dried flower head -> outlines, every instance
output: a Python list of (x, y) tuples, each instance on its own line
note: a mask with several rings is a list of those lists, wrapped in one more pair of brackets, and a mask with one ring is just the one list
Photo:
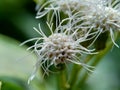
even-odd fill
[[(38, 11), (36, 18), (40, 18), (46, 15), (47, 14), (49, 16), (48, 14), (50, 14), (50, 17), (47, 18), (51, 19), (47, 21), (50, 23), (50, 24), (54, 22), (53, 19), (55, 16), (56, 24), (55, 23), (57, 29), (59, 27), (61, 28), (59, 29), (63, 28), (65, 28), (61, 30), (66, 30), (64, 31), (68, 33), (72, 33), (77, 32), (74, 35), (75, 38), (78, 39), (82, 37), (86, 37), (87, 35), (87, 37), (92, 36), (95, 34), (96, 34), (96, 32), (90, 33), (91, 32), (91, 28), (92, 28), (89, 23), (90, 22), (86, 22), (86, 18), (90, 16), (85, 16), (89, 14), (87, 13), (91, 11), (89, 10), (93, 10), (96, 5), (100, 0), (95, 0), (97, 1), (93, 0), (94, 1), (88, 0), (50, 0), (48, 1), (42, 5)], [(62, 18), (62, 21), (61, 18), (63, 15), (61, 16), (61, 12), (67, 15), (69, 17)], [(94, 37), (90, 37), (90, 38), (87, 39), (89, 40)]]
[(82, 37), (76, 40), (74, 39), (74, 35), (75, 33), (70, 34), (68, 33), (62, 32), (65, 30), (62, 30), (58, 32), (57, 33), (57, 28), (53, 33), (52, 27), (53, 26), (51, 26), (47, 23), (50, 29), (51, 33), (51, 35), (47, 37), (41, 29), (40, 24), (39, 25), (39, 30), (35, 28), (33, 29), (36, 31), (40, 34), (41, 37), (35, 38), (28, 40), (23, 43), (24, 44), (30, 41), (35, 40), (36, 40), (35, 44), (32, 46), (28, 48), (28, 50), (34, 48), (34, 51), (38, 57), (38, 61), (36, 63), (36, 69), (32, 76), (30, 77), (29, 81), (33, 79), (35, 75), (36, 70), (40, 67), (42, 67), (45, 72), (45, 74), (48, 74), (49, 70), (49, 69), (51, 66), (55, 66), (57, 69), (57, 65), (62, 64), (67, 64), (69, 62), (83, 66), (85, 69), (89, 70), (89, 66), (81, 62), (80, 56), (84, 55), (85, 54), (95, 54), (91, 52), (94, 50), (89, 50), (81, 45), (81, 43), (85, 41), (86, 39), (86, 37)]
[[(94, 43), (94, 42), (100, 34), (105, 32), (108, 31), (110, 32), (110, 34), (112, 41), (113, 42), (115, 46), (120, 47), (115, 43), (114, 38), (114, 32), (119, 31), (120, 29), (120, 10), (119, 12), (120, 5), (118, 0), (117, 1), (107, 0), (101, 0), (101, 1), (100, 5), (99, 3), (95, 5), (93, 6), (95, 6), (94, 9), (92, 8), (93, 9), (88, 12), (86, 10), (86, 15), (83, 17), (85, 17), (84, 20), (87, 24), (88, 25), (92, 27), (96, 34), (95, 35), (96, 37), (92, 44)], [(88, 13), (90, 14), (87, 14)]]
[(67, 18), (69, 18), (73, 17), (73, 14), (81, 16), (81, 14), (84, 14), (81, 12), (85, 12), (87, 9), (88, 11), (91, 6), (93, 7), (94, 6), (90, 5), (92, 2), (85, 0), (50, 0), (46, 2), (42, 5), (38, 11), (36, 18), (40, 18), (46, 15), (47, 13), (48, 17), (48, 22), (49, 20), (52, 24), (54, 16), (56, 18), (56, 22), (59, 23), (60, 23), (61, 13), (61, 12), (68, 16)]

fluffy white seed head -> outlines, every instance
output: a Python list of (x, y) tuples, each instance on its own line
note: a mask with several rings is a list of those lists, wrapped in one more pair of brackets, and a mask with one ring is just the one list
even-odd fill
[(46, 15), (46, 14), (50, 14), (48, 13), (52, 12), (52, 14), (50, 18), (53, 19), (53, 15), (54, 16), (59, 19), (58, 20), (59, 22), (60, 16), (60, 12), (64, 13), (65, 14), (70, 18), (73, 14), (78, 13), (80, 14), (82, 12), (86, 12), (84, 11), (91, 9), (89, 8), (94, 7), (90, 4), (94, 2), (91, 2), (88, 0), (89, 1), (85, 0), (50, 0), (48, 1), (42, 5), (38, 11), (36, 18), (40, 18)]
[(79, 12), (81, 10), (82, 13), (83, 9), (85, 10), (87, 8), (88, 10), (88, 6), (90, 9), (89, 3), (90, 5), (90, 2), (83, 0), (61, 0), (57, 2), (58, 5), (60, 10), (67, 14), (71, 14), (70, 13), (72, 14), (76, 12)]
[(48, 61), (49, 59), (51, 63), (55, 65), (62, 64), (60, 63), (64, 63), (68, 60), (66, 59), (71, 59), (72, 55), (75, 55), (75, 53), (71, 51), (74, 51), (75, 47), (75, 42), (71, 37), (66, 35), (63, 33), (59, 33), (51, 35), (49, 37), (44, 39), (43, 43), (43, 47), (40, 49), (44, 48), (45, 45), (45, 49), (44, 49), (39, 53), (37, 54), (43, 54), (43, 55), (45, 54), (44, 58), (48, 58)]
[[(111, 2), (110, 1), (112, 0), (103, 0), (107, 3), (105, 5), (104, 3), (98, 4), (96, 5), (94, 10), (91, 10), (91, 12), (89, 12), (89, 14), (85, 16), (86, 23), (87, 21), (89, 24), (90, 25), (94, 28), (92, 29), (96, 29), (96, 31), (95, 31), (97, 36), (97, 38), (100, 34), (106, 32), (104, 31), (109, 31), (110, 33), (111, 38), (115, 46), (116, 45), (118, 48), (119, 46), (115, 43), (114, 38), (114, 33), (115, 31), (119, 31), (120, 29), (120, 12), (119, 10), (114, 8)], [(120, 7), (119, 5), (116, 7)]]
[(43, 68), (43, 69), (45, 72), (45, 74), (48, 74), (49, 70), (49, 69), (51, 66), (55, 66), (57, 69), (57, 65), (61, 64), (65, 64), (65, 66), (68, 62), (71, 63), (77, 64), (82, 66), (86, 69), (87, 69), (88, 71), (90, 66), (87, 65), (82, 62), (81, 61), (80, 55), (81, 56), (85, 54), (93, 54), (95, 53), (91, 53), (95, 50), (90, 50), (82, 46), (81, 43), (85, 41), (87, 39), (84, 37), (82, 37), (76, 40), (75, 38), (74, 40), (74, 33), (72, 34), (70, 34), (63, 32), (65, 30), (62, 30), (59, 32), (56, 31), (57, 29), (53, 33), (53, 30), (51, 30), (52, 29), (50, 25), (48, 24), (49, 27), (51, 32), (51, 35), (50, 36), (46, 36), (42, 30), (41, 29), (40, 24), (39, 26), (39, 30), (35, 28), (33, 29), (38, 32), (42, 37), (35, 38), (28, 40), (23, 43), (24, 44), (30, 41), (35, 40), (36, 40), (34, 45), (28, 48), (28, 50), (33, 48), (34, 50), (34, 51), (38, 57), (38, 61), (37, 59), (35, 70), (29, 80), (29, 83), (34, 77), (36, 72), (39, 68), (39, 67)]
[[(38, 63), (40, 63), (44, 64), (46, 62), (49, 64), (45, 66), (48, 68), (52, 65), (56, 65), (55, 66), (59, 64), (70, 62), (77, 64), (78, 64), (82, 65), (79, 58), (75, 58), (78, 56), (76, 55), (81, 56), (83, 54), (92, 54), (91, 52), (94, 50), (89, 50), (81, 45), (81, 43), (85, 41), (87, 39), (84, 37), (82, 37), (76, 40), (75, 38), (74, 40), (74, 32), (73, 34), (69, 34), (64, 32), (55, 32), (57, 33), (53, 33), (48, 37), (46, 37), (42, 36), (44, 37), (40, 39), (39, 38), (36, 42), (34, 46), (34, 49), (37, 54), (39, 61), (38, 59)], [(39, 44), (39, 40), (43, 39), (42, 40), (44, 41), (40, 43)]]
[[(119, 26), (120, 23), (119, 22), (120, 22), (119, 20), (120, 20), (119, 16), (120, 17), (120, 12), (111, 7), (102, 7), (100, 6), (98, 7), (98, 9), (97, 9), (99, 11), (93, 12), (92, 17), (96, 19), (94, 19), (95, 21), (94, 21), (96, 24), (99, 23), (99, 25), (104, 25), (107, 28), (107, 27), (109, 28), (113, 26), (116, 26), (116, 29), (117, 27), (119, 28), (118, 26)], [(91, 21), (92, 22), (92, 21)], [(118, 26), (117, 25), (118, 25)]]

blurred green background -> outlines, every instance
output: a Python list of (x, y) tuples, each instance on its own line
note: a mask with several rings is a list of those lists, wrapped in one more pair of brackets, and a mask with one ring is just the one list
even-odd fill
[[(40, 87), (40, 89), (38, 89), (39, 85), (36, 77), (30, 86), (29, 84), (28, 86), (27, 81), (33, 69), (33, 65), (35, 64), (36, 59), (35, 55), (25, 50), (28, 47), (26, 46), (24, 46), (20, 47), (19, 44), (24, 41), (33, 37), (34, 37), (38, 36), (34, 30), (33, 31), (33, 27), (37, 27), (39, 22), (40, 23), (41, 23), (43, 31), (47, 33), (46, 26), (44, 18), (40, 20), (37, 20), (35, 19), (36, 13), (35, 9), (36, 5), (33, 0), (0, 0), (0, 80), (2, 83), (2, 89), (0, 90), (45, 90)], [(84, 85), (82, 86), (83, 90), (120, 90), (120, 50), (119, 48), (113, 47), (110, 51), (103, 59), (96, 68), (95, 72), (92, 74), (90, 74), (90, 77)], [(55, 86), (50, 87), (53, 88), (50, 90), (56, 90), (55, 87)], [(120, 40), (119, 40), (117, 42), (120, 46)], [(28, 46), (31, 45), (32, 44), (27, 44)], [(46, 87), (49, 88), (49, 85)]]

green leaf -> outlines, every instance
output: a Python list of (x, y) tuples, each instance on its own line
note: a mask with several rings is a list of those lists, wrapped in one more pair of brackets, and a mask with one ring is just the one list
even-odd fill
[(24, 79), (28, 78), (26, 79), (28, 79), (30, 75), (33, 70), (33, 65), (35, 64), (36, 60), (36, 58), (34, 54), (30, 54), (32, 53), (26, 51), (26, 47), (20, 46), (18, 45), (21, 44), (17, 41), (2, 35), (0, 35), (0, 76), (7, 76), (18, 77)]
[(1, 90), (2, 82), (0, 80), (0, 90)]
[(28, 90), (28, 85), (23, 81), (21, 79), (9, 77), (3, 76), (5, 77), (0, 77), (1, 82), (2, 80), (2, 85), (1, 89), (4, 90)]

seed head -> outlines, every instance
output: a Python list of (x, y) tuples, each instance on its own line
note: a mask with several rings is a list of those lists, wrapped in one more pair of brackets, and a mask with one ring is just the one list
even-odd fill
[(57, 65), (62, 64), (72, 63), (77, 64), (82, 66), (86, 69), (87, 69), (88, 71), (90, 66), (89, 66), (81, 62), (81, 60), (80, 56), (84, 55), (85, 54), (95, 54), (91, 52), (94, 50), (89, 50), (81, 45), (81, 43), (85, 41), (87, 39), (84, 37), (82, 37), (76, 40), (75, 38), (74, 40), (74, 33), (72, 34), (70, 34), (63, 32), (65, 30), (60, 30), (62, 31), (57, 32), (57, 28), (53, 33), (52, 27), (48, 24), (49, 27), (51, 32), (51, 35), (47, 37), (41, 29), (40, 24), (39, 25), (39, 30), (35, 28), (33, 29), (38, 32), (42, 37), (35, 38), (28, 40), (23, 43), (24, 44), (30, 41), (35, 40), (36, 40), (35, 44), (32, 46), (28, 48), (28, 50), (33, 48), (34, 50), (34, 51), (38, 57), (38, 61), (37, 59), (35, 70), (33, 74), (30, 78), (29, 81), (31, 81), (34, 77), (36, 72), (39, 68), (39, 67), (43, 68), (44, 72), (45, 70), (45, 75), (46, 73), (47, 75), (50, 70), (48, 69), (52, 66), (55, 66), (57, 69)]
[(61, 17), (61, 12), (65, 14), (67, 17), (68, 18), (69, 18), (73, 17), (74, 13), (75, 15), (79, 15), (79, 16), (84, 13), (81, 13), (87, 11), (85, 10), (89, 10), (89, 8), (93, 5), (89, 5), (92, 3), (86, 0), (50, 0), (48, 1), (42, 5), (38, 11), (36, 18), (40, 18), (46, 15), (48, 15), (48, 21), (50, 21), (50, 23), (53, 22), (53, 18), (55, 17), (56, 18), (56, 22), (59, 23), (60, 23), (61, 19), (60, 21)]
[[(63, 63), (64, 63), (68, 60), (66, 59), (71, 59), (71, 58), (74, 53), (75, 52), (71, 52), (76, 48), (74, 48), (74, 44), (75, 42), (71, 37), (66, 35), (63, 33), (57, 33), (52, 35), (51, 35), (47, 38), (45, 38), (43, 42), (44, 42), (45, 49), (44, 49), (40, 52), (43, 54), (45, 54), (44, 58), (50, 58), (48, 59), (52, 62), (50, 63), (56, 65)], [(40, 54), (39, 52), (38, 54)]]
[[(96, 35), (95, 34), (96, 38), (94, 41), (95, 41), (100, 34), (105, 32), (108, 31), (110, 32), (110, 34), (112, 41), (114, 44), (115, 45), (118, 47), (120, 47), (115, 43), (114, 38), (114, 32), (119, 31), (120, 29), (120, 13), (118, 9), (119, 7), (120, 9), (120, 3), (119, 5), (118, 1), (116, 1), (112, 3), (111, 0), (101, 0), (105, 2), (103, 3), (94, 5), (95, 6), (94, 9), (90, 10), (89, 14), (86, 14), (84, 20), (86, 23), (87, 21), (87, 25), (92, 26), (92, 27), (95, 31)], [(116, 6), (113, 5), (117, 4), (116, 5)], [(87, 11), (86, 13), (88, 13)]]

